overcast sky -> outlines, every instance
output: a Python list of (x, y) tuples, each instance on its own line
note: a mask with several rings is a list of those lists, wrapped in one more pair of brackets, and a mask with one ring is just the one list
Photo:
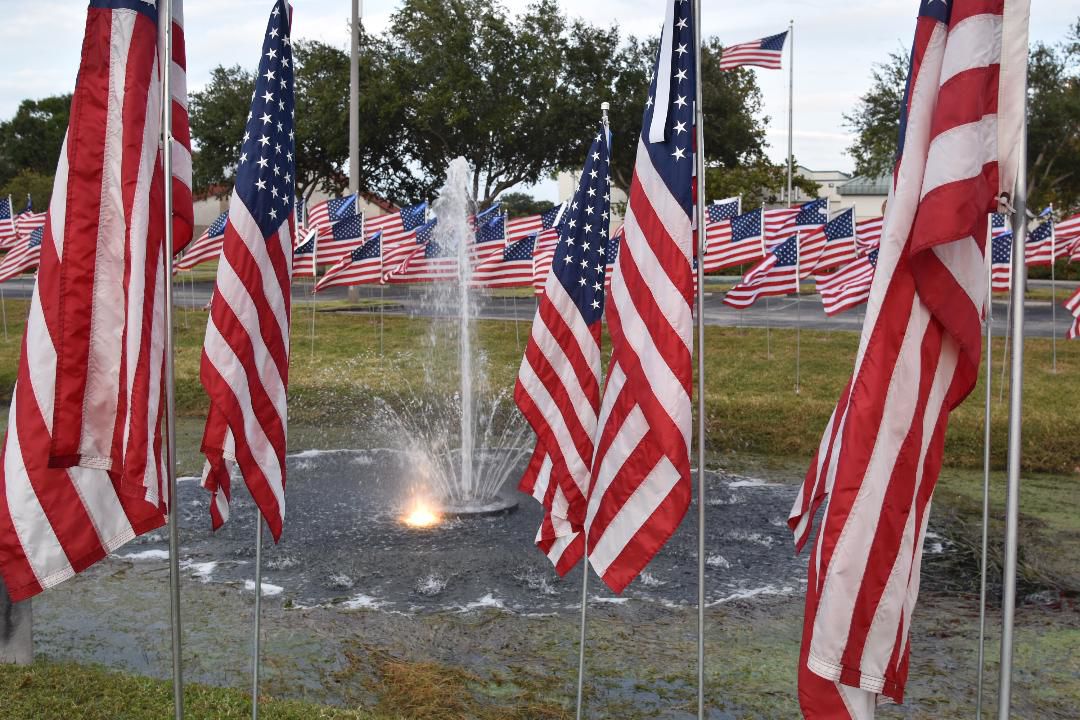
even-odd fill
[[(841, 119), (869, 85), (869, 67), (895, 49), (909, 47), (912, 37), (918, 0), (756, 0), (752, 2), (703, 1), (703, 33), (718, 38), (727, 45), (781, 32), (792, 18), (795, 22), (795, 155), (801, 163), (814, 169), (851, 170), (852, 162), (843, 152), (849, 141)], [(71, 92), (77, 70), (87, 3), (76, 0), (0, 0), (0, 116), (11, 117), (22, 98)], [(255, 67), (271, 0), (188, 0), (185, 4), (190, 89), (198, 89), (207, 81), (211, 68), (219, 64)], [(663, 2), (656, 0), (591, 0), (587, 3), (558, 0), (567, 13), (597, 25), (618, 24), (624, 34), (655, 35), (662, 21)], [(295, 0), (295, 35), (347, 47), (350, 0)], [(765, 112), (771, 119), (768, 135), (770, 157), (779, 162), (786, 156), (787, 56), (784, 71), (756, 70), (764, 97)], [(1055, 43), (1063, 39), (1068, 26), (1080, 13), (1076, 0), (1040, 0), (1032, 3), (1031, 39)], [(366, 0), (363, 5), (365, 27), (374, 32), (382, 32), (400, 0)], [(537, 195), (555, 200), (555, 184), (547, 181), (534, 190)], [(528, 0), (503, 0), (512, 12), (526, 7)], [(722, 142), (722, 138), (706, 138), (706, 142)]]

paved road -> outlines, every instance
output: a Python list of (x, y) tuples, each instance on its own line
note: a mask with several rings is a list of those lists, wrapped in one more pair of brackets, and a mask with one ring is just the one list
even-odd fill
[[(723, 292), (706, 292), (705, 323), (716, 326), (771, 327), (790, 328), (800, 324), (803, 329), (860, 331), (865, 309), (860, 307), (831, 318), (824, 315), (819, 296), (811, 293), (808, 285), (807, 293), (797, 299), (793, 297), (775, 298), (759, 302), (749, 310), (737, 311), (722, 304)], [(390, 314), (429, 317), (440, 314), (430, 301), (425, 287), (393, 286), (362, 286), (358, 288), (360, 300), (382, 300), (389, 304), (384, 311)], [(1069, 314), (1063, 307), (1052, 308), (1050, 301), (1029, 300), (1026, 304), (1026, 331), (1029, 337), (1050, 337), (1056, 316), (1057, 336), (1064, 337), (1072, 321)], [(483, 319), (517, 320), (530, 321), (536, 306), (533, 298), (478, 297), (478, 316)], [(204, 307), (210, 298), (212, 287), (210, 282), (197, 282), (193, 285), (181, 281), (176, 284), (175, 296), (178, 304), (188, 307)], [(29, 298), (34, 280), (30, 278), (18, 278), (3, 284), (4, 298)], [(1003, 297), (993, 303), (995, 335), (1005, 334), (1007, 319), (1007, 300)], [(294, 304), (301, 305), (311, 302), (310, 285), (296, 282), (293, 286)], [(319, 301), (344, 300), (347, 296), (347, 289), (338, 287), (319, 293)], [(1034, 288), (1049, 289), (1050, 281), (1036, 280), (1030, 282)], [(1058, 282), (1059, 289), (1077, 287), (1077, 282)], [(739, 278), (716, 278), (718, 282), (735, 282)]]

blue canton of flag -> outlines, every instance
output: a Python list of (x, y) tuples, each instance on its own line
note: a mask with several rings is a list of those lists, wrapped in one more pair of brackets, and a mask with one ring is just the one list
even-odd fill
[(840, 239), (849, 239), (853, 238), (855, 234), (854, 225), (854, 212), (853, 208), (849, 208), (825, 224), (824, 231), (826, 237), (828, 241), (832, 241)]
[(563, 218), (562, 233), (553, 261), (552, 271), (582, 315), (587, 326), (599, 321), (602, 316), (604, 307), (605, 253), (608, 240), (608, 219), (610, 211), (609, 174), (609, 152), (605, 129), (601, 126), (591, 145), (574, 199)]
[(879, 248), (875, 248), (867, 254), (867, 260), (872, 266), (876, 268), (879, 252)]
[(283, 17), (280, 4), (274, 10), (263, 45), (254, 94), (245, 129), (237, 172), (235, 190), (266, 238), (272, 235), (291, 214), (295, 196), (294, 167), (293, 87), (294, 83), (291, 41), (289, 37), (288, 19)]
[(787, 35), (787, 30), (785, 32), (764, 38), (761, 41), (761, 49), (765, 50), (778, 51), (776, 52), (783, 51)]
[(294, 252), (294, 257), (313, 254), (315, 249), (315, 237), (313, 237), (297, 247)]
[(828, 220), (828, 202), (827, 198), (820, 198), (811, 202), (802, 205), (794, 220), (794, 225), (799, 228), (803, 227), (818, 226), (825, 224)]
[(557, 220), (561, 219), (560, 215), (563, 209), (563, 205), (559, 204), (554, 206), (548, 210), (541, 214), (542, 227), (546, 230), (554, 227)]
[(481, 243), (501, 240), (505, 239), (505, 216), (501, 214), (497, 214), (484, 220), (482, 224), (478, 226), (476, 233), (476, 242)]
[(1011, 265), (1013, 238), (1011, 231), (997, 236), (992, 239), (992, 264), (997, 265)]
[(400, 216), (403, 227), (406, 231), (413, 231), (425, 222), (428, 205), (426, 201), (416, 205), (400, 209)]
[(792, 236), (772, 250), (773, 254), (777, 257), (774, 267), (789, 267), (798, 264), (798, 251), (797, 236)]
[(328, 199), (327, 204), (327, 209), (329, 217), (333, 223), (357, 214), (357, 195), (351, 195), (341, 198)]
[(334, 240), (347, 240), (359, 238), (363, 237), (364, 219), (361, 215), (356, 215), (336, 223), (332, 227), (332, 232)]
[(228, 218), (228, 212), (225, 211), (208, 227), (205, 234), (210, 237), (218, 237), (223, 235)]
[(32, 231), (30, 235), (28, 246), (30, 249), (42, 245), (44, 228), (40, 227)]
[(492, 206), (476, 214), (474, 218), (475, 227), (479, 228), (493, 216), (498, 214), (501, 206), (501, 202), (495, 202)]
[(762, 226), (763, 212), (761, 208), (755, 210), (735, 217), (731, 220), (732, 230), (732, 235), (731, 242), (735, 243), (744, 241), (751, 238), (761, 239), (762, 235)]
[(26, 204), (24, 208), (20, 214), (25, 214), (32, 213), (33, 209), (32, 198), (30, 194), (27, 194)]
[(739, 215), (741, 211), (741, 198), (730, 198), (723, 200), (717, 201), (707, 206), (708, 218), (708, 222), (719, 222), (726, 219), (731, 219)]
[(12, 204), (10, 196), (0, 199), (0, 220), (8, 220), (12, 218)]
[(353, 262), (369, 259), (373, 259), (381, 255), (381, 250), (382, 230), (372, 236), (364, 243), (359, 247), (353, 250), (351, 254), (351, 258)]
[(1027, 241), (1029, 245), (1032, 244), (1049, 241), (1053, 234), (1053, 221), (1051, 220), (1042, 224), (1030, 233)]
[(536, 241), (537, 233), (532, 233), (524, 238), (508, 245), (503, 252), (503, 257), (504, 261), (520, 261), (532, 259)]
[(416, 233), (416, 240), (417, 244), (425, 244), (432, 241), (436, 227), (439, 219), (435, 218), (417, 228)]
[(442, 257), (447, 254), (442, 246), (437, 242), (433, 240), (427, 242), (425, 246), (424, 257), (428, 259)]

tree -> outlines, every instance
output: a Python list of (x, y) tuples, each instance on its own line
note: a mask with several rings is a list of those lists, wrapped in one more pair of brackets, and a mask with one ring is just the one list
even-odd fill
[[(1080, 19), (1078, 19), (1064, 42), (1054, 45), (1038, 43), (1032, 47), (1029, 66), (1028, 123), (1028, 201), (1031, 208), (1040, 208), (1051, 202), (1063, 209), (1075, 207), (1080, 203)], [(853, 111), (845, 116), (846, 125), (857, 134), (848, 152), (856, 161), (856, 172), (876, 177), (891, 172), (894, 162), (899, 130), (899, 117), (907, 75), (907, 60), (903, 54), (894, 51), (886, 62), (874, 66), (873, 73), (874, 82)]]
[(523, 217), (542, 213), (553, 207), (551, 202), (540, 200), (524, 192), (505, 192), (497, 198), (501, 205), (501, 209), (507, 213), (511, 218)]
[(465, 157), (473, 168), (472, 191), (482, 206), (489, 204), (499, 193), (520, 183), (534, 183), (554, 169), (580, 165), (584, 142), (599, 122), (599, 102), (610, 97), (618, 32), (566, 20), (554, 0), (539, 0), (518, 17), (510, 17), (495, 0), (406, 0), (382, 40), (388, 49), (388, 72), (384, 80), (405, 105), (407, 131), (402, 150), (412, 156), (422, 175), (436, 185), (443, 180), (448, 162), (459, 155)]
[[(706, 196), (708, 201), (741, 195), (744, 213), (764, 204), (774, 204), (780, 202), (782, 190), (786, 190), (787, 178), (787, 164), (773, 164), (767, 157), (759, 157), (752, 162), (730, 167), (717, 166), (706, 168)], [(793, 178), (793, 186), (811, 196), (815, 196), (819, 187), (818, 183), (795, 174)]]
[(230, 192), (255, 82), (254, 74), (239, 66), (227, 67), (218, 66), (212, 70), (210, 80), (202, 90), (190, 93), (189, 104), (190, 122), (195, 149), (193, 160), (193, 189), (199, 192), (212, 192), (220, 196)]
[(23, 169), (0, 187), (0, 197), (11, 196), (15, 213), (23, 209), (26, 195), (32, 196), (34, 209), (38, 212), (45, 211), (49, 205), (53, 188), (54, 174), (43, 174), (31, 169)]
[(40, 100), (23, 100), (12, 119), (0, 122), (0, 184), (6, 184), (23, 171), (31, 171), (41, 176), (52, 176), (55, 172), (59, 155), (67, 129), (72, 95), (50, 96)]

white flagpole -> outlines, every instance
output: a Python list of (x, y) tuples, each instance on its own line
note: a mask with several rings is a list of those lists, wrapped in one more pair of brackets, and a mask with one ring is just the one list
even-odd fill
[(792, 18), (789, 22), (788, 40), (789, 48), (789, 101), (788, 134), (788, 158), (787, 181), (787, 203), (790, 208), (793, 203), (793, 96), (794, 74), (794, 22)]
[(180, 605), (179, 540), (179, 505), (177, 499), (175, 432), (175, 381), (173, 256), (174, 238), (173, 219), (173, 180), (172, 75), (173, 10), (171, 0), (162, 0), (159, 9), (159, 23), (164, 23), (164, 51), (162, 55), (162, 124), (165, 226), (163, 256), (164, 281), (166, 294), (164, 309), (165, 335), (164, 339), (165, 373), (166, 470), (168, 497), (168, 521), (171, 637), (172, 643), (174, 717), (178, 720), (184, 718), (182, 639)]
[(988, 222), (987, 237), (987, 275), (988, 283), (985, 321), (986, 347), (985, 355), (986, 361), (984, 419), (984, 468), (982, 529), (980, 571), (980, 590), (976, 706), (976, 720), (981, 720), (984, 677), (987, 575), (988, 571), (988, 528), (990, 505), (990, 475), (991, 449), (992, 353), (992, 229)]
[(0, 284), (0, 312), (2, 312), (4, 337), (6, 343), (8, 340), (8, 330), (6, 312), (6, 301), (4, 297), (2, 284)]
[(801, 268), (801, 260), (800, 233), (797, 229), (796, 234), (796, 258), (795, 291), (797, 316), (796, 329), (796, 363), (795, 394), (799, 395), (801, 391), (800, 385), (801, 373), (801, 284), (800, 280)]
[(313, 243), (312, 253), (313, 263), (312, 273), (313, 289), (311, 299), (312, 312), (311, 317), (310, 340), (310, 356), (314, 360), (315, 342), (316, 310), (316, 298), (315, 287), (317, 284), (317, 259), (318, 233), (316, 229), (312, 229), (308, 234), (313, 236), (311, 239)]
[(1004, 341), (1001, 373), (1001, 377), (999, 385), (999, 403), (1003, 402), (1004, 398), (1004, 394), (1008, 354), (1010, 343), (1010, 337), (1012, 333), (1011, 327), (1012, 323), (1012, 304), (1011, 300), (1012, 294), (1015, 290), (1013, 283), (1014, 281), (1010, 279), (1010, 301), (1007, 307), (1006, 327)]
[(698, 423), (698, 455), (697, 459), (698, 501), (698, 574), (697, 613), (698, 627), (697, 650), (698, 719), (703, 720), (706, 714), (705, 697), (705, 509), (706, 484), (705, 473), (705, 378), (704, 271), (706, 224), (705, 194), (704, 121), (702, 83), (702, 0), (695, 0), (692, 7), (695, 31), (695, 65), (696, 91), (695, 104), (696, 150), (695, 154), (697, 251), (698, 261), (696, 270), (697, 286), (697, 299)]
[(1056, 322), (1056, 307), (1057, 303), (1056, 292), (1056, 228), (1054, 224), (1053, 209), (1053, 205), (1050, 203), (1050, 214), (1047, 222), (1051, 223), (1051, 277), (1052, 299), (1051, 305), (1052, 313), (1052, 372), (1057, 374), (1056, 357), (1056, 337), (1057, 333)]
[(252, 681), (252, 720), (258, 719), (259, 697), (260, 646), (261, 632), (261, 610), (262, 544), (262, 529), (263, 521), (261, 510), (256, 506), (255, 510), (256, 518), (256, 548), (254, 590), (255, 594), (253, 632)]
[[(1014, 324), (1011, 363), (1008, 450), (1008, 471), (1002, 601), (1003, 621), (1001, 635), (999, 678), (999, 720), (1009, 720), (1011, 703), (1014, 617), (1015, 613), (1021, 449), (1022, 411), (1026, 268), (1024, 251), (1027, 233), (1027, 122), (1025, 116), (1021, 124), (1019, 158), (1015, 191), (1013, 223), (1014, 240), (1012, 263), (1012, 294), (1011, 301)], [(1020, 97), (1026, 97), (1026, 79), (1025, 75), (1025, 93)]]

